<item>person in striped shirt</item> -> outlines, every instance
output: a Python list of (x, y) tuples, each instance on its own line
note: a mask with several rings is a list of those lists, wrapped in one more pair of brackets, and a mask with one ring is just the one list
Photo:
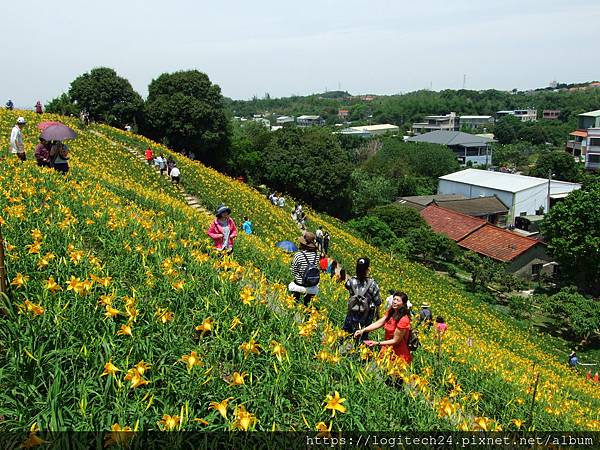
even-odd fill
[(318, 292), (318, 283), (314, 286), (304, 286), (304, 280), (305, 274), (309, 265), (315, 265), (318, 271), (319, 263), (319, 256), (317, 250), (317, 246), (315, 242), (315, 235), (310, 232), (305, 232), (303, 236), (299, 238), (299, 244), (300, 250), (294, 254), (290, 268), (293, 276), (293, 281), (289, 284), (288, 288), (297, 301), (302, 301), (306, 307), (310, 301)]

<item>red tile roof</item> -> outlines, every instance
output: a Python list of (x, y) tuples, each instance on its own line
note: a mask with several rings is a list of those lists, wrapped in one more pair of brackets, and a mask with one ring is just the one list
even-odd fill
[(487, 224), (476, 230), (457, 243), (463, 247), (497, 260), (505, 262), (511, 261), (537, 244), (543, 245), (540, 241), (519, 235), (492, 225)]
[(456, 241), (459, 241), (466, 236), (488, 223), (484, 220), (439, 207), (435, 205), (431, 205), (420, 211), (421, 217), (430, 225), (434, 232), (443, 234)]

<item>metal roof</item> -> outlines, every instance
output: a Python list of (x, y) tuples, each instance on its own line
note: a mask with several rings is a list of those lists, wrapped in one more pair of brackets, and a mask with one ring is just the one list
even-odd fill
[(438, 206), (458, 212), (471, 216), (478, 217), (494, 214), (508, 214), (509, 208), (505, 204), (495, 196), (473, 198), (469, 199), (452, 199), (448, 200), (444, 199), (436, 199), (435, 202)]
[(459, 119), (491, 119), (492, 117), (493, 116), (485, 115), (474, 115), (472, 116), (464, 115), (459, 117), (461, 118)]
[(303, 115), (296, 118), (299, 120), (316, 120), (321, 119), (321, 117), (317, 115)]
[(537, 186), (547, 184), (549, 180), (540, 178), (476, 169), (468, 169), (446, 175), (439, 178), (440, 180), (444, 180), (456, 182), (514, 193)]
[(437, 194), (433, 195), (409, 196), (400, 197), (397, 201), (399, 203), (403, 203), (403, 201), (414, 203), (424, 206), (428, 205), (434, 201), (463, 200), (467, 198), (461, 194)]
[(377, 125), (361, 126), (351, 127), (352, 129), (362, 131), (370, 131), (391, 130), (399, 130), (399, 127), (395, 125), (387, 124), (379, 124)]
[(488, 138), (457, 131), (438, 130), (409, 138), (408, 141), (413, 142), (425, 142), (451, 146), (454, 145), (459, 145), (474, 144), (485, 145), (494, 141)]
[(600, 117), (600, 110), (596, 110), (588, 112), (580, 114), (579, 115), (579, 116), (594, 117)]

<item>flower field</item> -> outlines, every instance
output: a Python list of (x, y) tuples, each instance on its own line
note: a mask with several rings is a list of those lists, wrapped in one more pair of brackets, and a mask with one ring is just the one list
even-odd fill
[[(38, 116), (21, 112), (0, 111), (0, 222), (4, 238), (10, 293), (0, 303), (0, 431), (45, 430), (178, 429), (193, 430), (515, 430), (600, 430), (600, 389), (567, 368), (563, 356), (551, 353), (550, 337), (526, 333), (420, 265), (395, 260), (351, 235), (337, 220), (309, 212), (310, 226), (324, 225), (332, 233), (332, 252), (350, 272), (356, 257), (371, 256), (374, 275), (384, 291), (397, 287), (407, 292), (413, 304), (431, 303), (435, 314), (443, 315), (451, 327), (440, 348), (432, 337), (426, 335), (410, 369), (356, 346), (339, 330), (345, 311), (346, 293), (342, 286), (324, 278), (314, 309), (297, 305), (287, 294), (290, 256), (273, 248), (282, 239), (295, 240), (299, 232), (285, 211), (274, 207), (255, 190), (136, 135), (101, 126), (82, 131), (70, 145), (72, 169), (67, 177), (6, 155), (10, 130), (17, 116), (23, 114), (29, 122), (25, 133), (28, 156), (32, 160)], [(246, 214), (255, 223), (256, 235), (239, 237), (233, 259), (224, 259), (212, 251), (205, 232), (212, 218), (187, 206), (179, 191), (124, 149), (124, 145), (142, 150), (150, 144), (156, 153), (175, 156), (182, 173), (182, 185), (210, 210), (223, 201), (232, 208), (237, 223)], [(385, 382), (389, 376), (405, 380), (401, 391)], [(77, 128), (77, 122), (44, 114), (43, 120), (60, 119)], [(531, 405), (535, 381), (539, 376), (536, 401)]]

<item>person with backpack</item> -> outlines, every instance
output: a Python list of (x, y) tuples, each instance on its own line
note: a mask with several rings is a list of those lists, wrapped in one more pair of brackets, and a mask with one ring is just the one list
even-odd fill
[[(348, 333), (353, 334), (358, 330), (369, 326), (375, 317), (379, 318), (379, 307), (381, 304), (380, 289), (376, 281), (368, 275), (370, 267), (370, 262), (369, 258), (358, 258), (356, 265), (356, 275), (346, 282), (345, 286), (349, 293), (348, 307), (346, 317), (342, 329)], [(364, 334), (361, 333), (361, 341), (368, 340), (368, 333)]]
[(425, 303), (421, 305), (421, 310), (417, 318), (417, 324), (426, 327), (424, 332), (429, 332), (433, 324), (433, 316), (430, 307), (429, 303)]
[(573, 351), (569, 356), (568, 363), (570, 367), (576, 367), (579, 362), (575, 351)]
[(354, 335), (355, 339), (361, 337), (365, 334), (383, 327), (385, 331), (384, 341), (379, 341), (365, 340), (364, 343), (370, 347), (379, 347), (384, 348), (391, 346), (395, 355), (403, 359), (407, 364), (411, 364), (412, 358), (411, 351), (409, 347), (409, 341), (411, 337), (411, 324), (410, 315), (408, 309), (405, 305), (408, 301), (408, 297), (405, 293), (401, 292), (393, 298), (392, 306), (385, 315), (374, 323), (364, 328), (355, 331)]
[(299, 303), (301, 300), (306, 307), (311, 300), (318, 292), (318, 285), (320, 280), (319, 257), (315, 240), (315, 235), (310, 232), (306, 232), (299, 239), (299, 244), (300, 250), (295, 253), (292, 259), (291, 270), (294, 280), (288, 285), (288, 289)]
[(328, 231), (326, 231), (323, 236), (323, 253), (326, 255), (328, 255), (330, 241), (331, 237)]

